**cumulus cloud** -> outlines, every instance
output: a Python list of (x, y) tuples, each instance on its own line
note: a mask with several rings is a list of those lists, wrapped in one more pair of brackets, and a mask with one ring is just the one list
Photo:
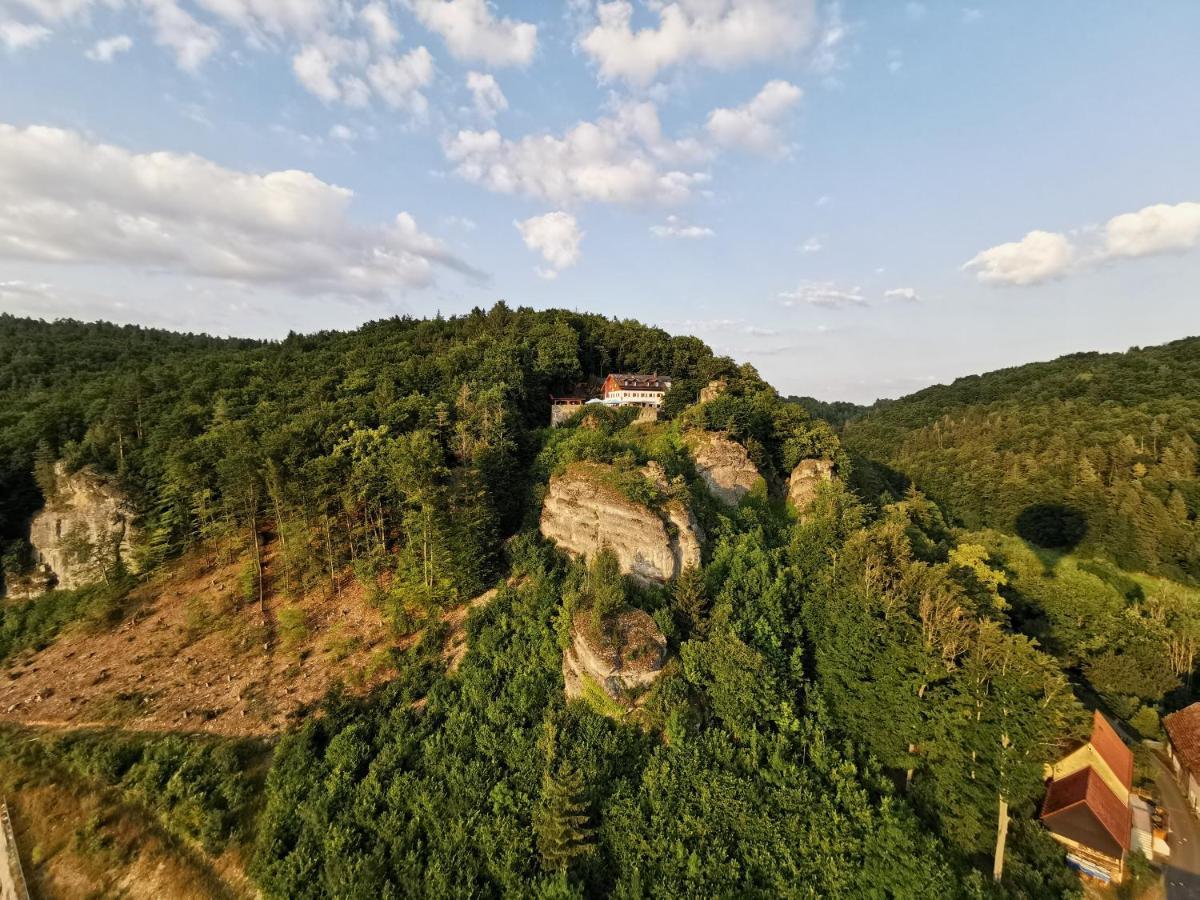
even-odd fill
[(500, 193), (522, 194), (562, 205), (585, 201), (620, 203), (678, 203), (688, 199), (696, 185), (707, 180), (707, 173), (686, 170), (684, 166), (707, 158), (707, 151), (694, 140), (673, 140), (665, 137), (653, 102), (621, 104), (613, 115), (591, 122), (581, 122), (560, 137), (546, 134), (528, 136), (510, 141), (494, 129), (483, 132), (464, 130), (445, 142), (444, 151), (459, 177)]
[(1076, 261), (1076, 249), (1065, 234), (1036, 230), (1030, 232), (1019, 241), (1002, 244), (981, 252), (964, 264), (963, 269), (974, 270), (980, 282), (1021, 286), (1035, 284), (1064, 276)]
[(781, 293), (779, 297), (783, 305), (791, 307), (811, 305), (832, 308), (843, 308), (869, 305), (860, 286), (846, 288), (840, 287), (831, 281), (804, 281), (794, 290)]
[(434, 65), (432, 56), (424, 46), (418, 46), (404, 55), (372, 54), (366, 40), (354, 40), (324, 33), (314, 36), (314, 42), (302, 47), (292, 59), (294, 75), (304, 88), (326, 103), (340, 102), (357, 109), (368, 104), (372, 91), (390, 107), (405, 110), (418, 117), (425, 116), (429, 104), (422, 90), (434, 80)]
[(724, 69), (785, 55), (803, 48), (812, 40), (816, 20), (814, 0), (679, 0), (647, 4), (659, 20), (655, 27), (633, 28), (634, 5), (626, 0), (599, 3), (596, 24), (582, 38), (579, 45), (598, 66), (602, 79), (611, 80), (621, 79), (646, 86), (665, 69), (686, 63)]
[(1185, 251), (1200, 245), (1200, 202), (1183, 202), (1175, 205), (1159, 204), (1148, 206), (1136, 212), (1114, 216), (1105, 226), (1105, 254), (1110, 257), (1139, 257), (1153, 254)]
[(154, 29), (156, 43), (173, 51), (178, 66), (186, 72), (196, 72), (218, 48), (220, 41), (216, 30), (196, 20), (191, 14), (179, 7), (175, 0), (140, 0), (149, 16)]
[(479, 116), (489, 121), (493, 120), (497, 114), (508, 108), (508, 102), (496, 79), (490, 74), (471, 71), (466, 75), (466, 84), (472, 95), (474, 106)]
[(440, 35), (452, 55), (459, 60), (481, 62), (494, 66), (526, 66), (532, 61), (538, 45), (538, 30), (536, 25), (507, 18), (497, 18), (487, 0), (407, 0), (407, 5), (419, 21), (428, 29)]
[(823, 243), (822, 239), (819, 235), (815, 235), (808, 238), (800, 247), (801, 252), (808, 254), (820, 252), (823, 248)]
[(1067, 234), (1035, 230), (1017, 242), (1003, 244), (983, 251), (965, 264), (963, 269), (974, 270), (980, 281), (1000, 284), (1021, 285), (1034, 284), (1111, 261), (1187, 251), (1200, 246), (1200, 202), (1183, 202), (1175, 204), (1156, 204), (1110, 218), (1098, 232), (1093, 229), (1084, 230), (1081, 249)]
[(541, 254), (548, 264), (547, 268), (539, 267), (535, 269), (539, 276), (548, 279), (556, 278), (561, 271), (575, 265), (580, 257), (580, 244), (584, 236), (574, 216), (561, 210), (514, 223), (527, 247)]
[(477, 276), (403, 211), (386, 223), (360, 226), (348, 217), (352, 191), (324, 182), (308, 172), (293, 170), (257, 174), (225, 168), (198, 156), (165, 152), (136, 153), (114, 146), (92, 142), (75, 132), (46, 127), (19, 128), (0, 123), (0, 256), (56, 264), (98, 264), (216, 279), (235, 284), (268, 286), (308, 294), (339, 294), (372, 299), (430, 283), (438, 265)]
[(900, 287), (883, 291), (884, 300), (898, 300), (910, 302), (917, 302), (920, 298), (918, 291), (911, 287)]
[(132, 39), (127, 35), (120, 35), (98, 41), (84, 54), (88, 59), (99, 62), (109, 63), (118, 55), (129, 51), (133, 45)]
[(357, 139), (357, 134), (352, 128), (340, 123), (332, 126), (329, 131), (329, 137), (334, 140), (345, 143), (351, 143)]
[(716, 143), (724, 147), (736, 147), (765, 155), (778, 156), (785, 154), (789, 148), (779, 128), (780, 121), (789, 110), (799, 102), (804, 94), (799, 87), (782, 80), (775, 80), (766, 84), (754, 98), (744, 105), (733, 108), (719, 108), (712, 111), (707, 120), (707, 132)]
[(52, 33), (50, 29), (41, 25), (31, 25), (14, 21), (0, 20), (0, 43), (8, 52), (13, 52), (34, 47), (49, 38)]
[(650, 230), (653, 235), (660, 238), (694, 239), (701, 239), (715, 236), (713, 229), (707, 227), (687, 224), (675, 215), (669, 215), (664, 224), (651, 226)]
[(427, 101), (421, 90), (432, 82), (434, 71), (432, 55), (421, 45), (403, 56), (384, 58), (370, 65), (367, 70), (367, 77), (370, 84), (385, 102), (394, 108), (405, 109), (419, 116), (424, 115), (428, 107)]
[(384, 48), (389, 47), (400, 39), (400, 34), (392, 20), (385, 4), (376, 0), (361, 8), (358, 15), (367, 28), (374, 43), (378, 46)]

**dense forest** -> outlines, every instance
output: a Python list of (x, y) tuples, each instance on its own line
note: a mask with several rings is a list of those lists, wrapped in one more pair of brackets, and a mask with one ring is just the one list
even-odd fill
[[(224, 341), (106, 325), (0, 318), (0, 518), (6, 576), (16, 579), (31, 567), (25, 524), (54, 486), (56, 463), (108, 473), (130, 494), (141, 526), (138, 568), (144, 578), (194, 547), (219, 546), (245, 560), (243, 604), (261, 603), (264, 591), (337, 593), (346, 572), (365, 585), (397, 635), (413, 635), (387, 684), (362, 697), (334, 687), (319, 709), (270, 746), (103, 731), (75, 737), (0, 733), (0, 757), (104, 787), (212, 853), (244, 846), (253, 883), (268, 897), (651, 896), (1060, 897), (1080, 893), (1060, 850), (1036, 822), (1044, 763), (1087, 728), (1086, 700), (1154, 735), (1159, 713), (1188, 700), (1200, 632), (1197, 535), (1200, 341), (1109, 357), (1089, 355), (964, 381), (871, 410), (783, 399), (750, 368), (716, 356), (698, 340), (599, 316), (498, 306), (457, 318), (378, 321), (354, 332), (293, 336), (279, 342)], [(548, 478), (582, 463), (606, 466), (612, 490), (650, 506), (686, 500), (706, 538), (701, 563), (658, 586), (622, 577), (610, 559), (572, 560), (537, 533)], [(589, 611), (599, 625), (626, 608), (646, 612), (668, 640), (665, 674), (634, 715), (563, 695), (563, 653), (575, 614)], [(93, 628), (118, 627), (131, 574), (119, 571), (98, 588), (0, 604), (0, 665), (87, 615)], [(658, 423), (636, 423), (631, 410), (589, 410), (561, 429), (548, 429), (549, 395), (614, 370), (673, 374)], [(688, 446), (692, 435), (717, 432), (743, 447), (763, 482), (732, 507), (709, 495)], [(467, 619), (469, 651), (455, 672), (444, 663), (439, 613), (495, 586), (496, 596)], [(789, 472), (814, 457), (833, 462), (836, 472), (803, 515), (785, 502)], [(1012, 815), (1002, 881), (991, 877), (1001, 807)], [(262, 548), (269, 541), (277, 554), (266, 584)], [(672, 496), (642, 473), (653, 463)], [(90, 547), (103, 570), (110, 550)]]
[(1192, 338), (1157, 347), (1137, 348), (1121, 354), (1084, 353), (958, 380), (948, 386), (935, 386), (897, 401), (883, 401), (845, 426), (844, 437), (848, 450), (873, 464), (859, 467), (863, 490), (898, 496), (913, 482), (942, 508), (953, 524), (972, 529), (991, 527), (1019, 533), (1042, 546), (1102, 555), (1124, 568), (1155, 573), (1195, 584), (1200, 578), (1200, 477), (1197, 469), (1200, 435), (1200, 339)]

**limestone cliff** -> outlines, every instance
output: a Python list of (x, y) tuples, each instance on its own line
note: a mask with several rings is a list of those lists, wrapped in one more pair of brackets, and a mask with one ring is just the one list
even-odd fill
[(101, 580), (118, 557), (127, 568), (133, 570), (132, 546), (135, 535), (131, 523), (132, 514), (127, 498), (116, 486), (90, 469), (69, 473), (60, 462), (55, 469), (55, 491), (30, 524), (30, 540), (38, 566), (53, 578), (56, 588), (73, 589)]
[(802, 515), (808, 511), (816, 497), (820, 485), (833, 479), (833, 462), (825, 459), (806, 459), (800, 461), (791, 474), (788, 487), (788, 500), (795, 510)]
[(575, 615), (571, 632), (571, 643), (564, 652), (563, 668), (566, 696), (570, 699), (583, 697), (586, 679), (594, 680), (611, 699), (627, 705), (635, 704), (639, 693), (650, 686), (661, 676), (666, 657), (666, 638), (651, 617), (642, 610), (633, 609), (620, 613), (602, 630), (596, 629), (587, 611)]
[(712, 494), (726, 504), (737, 505), (746, 494), (762, 481), (761, 476), (742, 445), (717, 432), (693, 432), (686, 437), (686, 442), (692, 453), (697, 471)]
[[(569, 554), (590, 558), (606, 545), (617, 555), (622, 572), (648, 582), (665, 582), (685, 569), (700, 565), (702, 533), (689, 508), (679, 501), (671, 500), (660, 511), (630, 499), (612, 486), (613, 466), (579, 462), (551, 479), (541, 515), (540, 531)], [(660, 469), (648, 467), (643, 473), (662, 488), (666, 482)]]

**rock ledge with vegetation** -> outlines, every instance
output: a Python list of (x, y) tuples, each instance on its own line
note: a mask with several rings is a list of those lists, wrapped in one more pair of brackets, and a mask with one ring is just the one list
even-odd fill
[(57, 588), (70, 590), (100, 581), (119, 562), (129, 570), (134, 569), (132, 512), (128, 498), (111, 481), (86, 468), (70, 473), (60, 461), (54, 468), (54, 489), (44, 508), (35, 515), (30, 525), (30, 540), (37, 564), (49, 572)]
[(742, 445), (717, 432), (691, 432), (685, 440), (691, 452), (697, 471), (712, 494), (727, 505), (736, 506), (744, 496), (762, 482), (762, 477)]
[[(540, 520), (540, 532), (569, 554), (590, 559), (604, 547), (610, 547), (619, 560), (621, 572), (644, 582), (664, 583), (686, 569), (700, 565), (702, 533), (689, 508), (681, 501), (667, 498), (659, 509), (629, 498), (616, 485), (620, 478), (637, 473), (622, 473), (613, 466), (593, 463), (575, 463), (562, 473), (551, 478)], [(655, 490), (662, 491), (667, 484), (659, 469), (648, 468), (641, 473)]]
[(604, 622), (598, 629), (589, 614), (581, 612), (574, 617), (570, 644), (564, 652), (563, 668), (566, 696), (570, 699), (585, 698), (588, 679), (594, 681), (611, 700), (632, 705), (637, 694), (655, 683), (661, 675), (666, 658), (667, 640), (650, 615), (639, 609), (627, 609)]

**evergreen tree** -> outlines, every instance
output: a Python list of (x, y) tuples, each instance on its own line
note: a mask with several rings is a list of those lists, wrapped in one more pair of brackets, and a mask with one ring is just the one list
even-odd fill
[(582, 799), (583, 785), (579, 772), (567, 763), (555, 775), (548, 771), (544, 774), (540, 804), (534, 815), (534, 828), (543, 865), (551, 871), (565, 871), (577, 859), (593, 852), (593, 830), (589, 825), (589, 817), (586, 806)]

